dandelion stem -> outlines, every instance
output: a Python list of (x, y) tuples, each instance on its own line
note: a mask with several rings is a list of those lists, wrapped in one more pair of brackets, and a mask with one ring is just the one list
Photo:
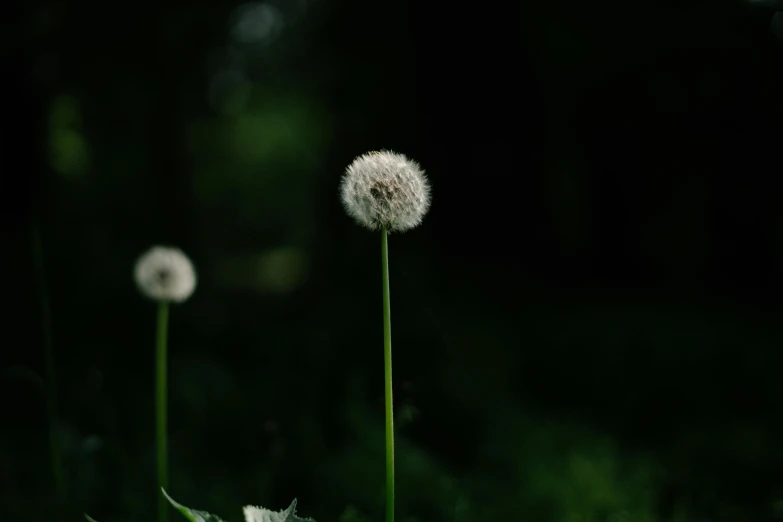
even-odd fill
[[(156, 407), (157, 429), (157, 466), (158, 492), (161, 488), (168, 489), (167, 435), (167, 331), (169, 303), (165, 300), (161, 300), (158, 307), (156, 357)], [(158, 507), (159, 515), (158, 522), (168, 522), (168, 501), (159, 492), (157, 496), (159, 501)]]
[(36, 227), (33, 231), (33, 242), (34, 254), (38, 283), (45, 364), (46, 386), (46, 407), (49, 429), (49, 445), (51, 465), (57, 498), (61, 502), (65, 500), (66, 488), (65, 479), (57, 433), (57, 419), (58, 415), (56, 377), (53, 347), (51, 312), (46, 282), (42, 243), (39, 231)]
[(386, 434), (386, 522), (394, 522), (394, 439), (393, 416), (392, 370), (391, 347), (390, 291), (389, 283), (387, 228), (382, 227), (382, 264), (383, 298), (384, 349), (385, 387), (385, 412)]

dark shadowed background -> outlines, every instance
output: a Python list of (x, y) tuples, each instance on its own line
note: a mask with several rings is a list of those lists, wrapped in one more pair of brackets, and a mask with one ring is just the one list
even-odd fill
[[(200, 280), (192, 299), (171, 309), (170, 392), (171, 495), (185, 504), (238, 522), (244, 503), (284, 509), (297, 496), (300, 514), (324, 522), (366, 522), (382, 520), (384, 471), (380, 238), (347, 218), (337, 197), (340, 175), (356, 155), (383, 148), (407, 154), (425, 168), (433, 187), (433, 205), (421, 228), (390, 237), (399, 522), (666, 522), (783, 520), (783, 43), (771, 32), (772, 8), (740, 1), (447, 3), (341, 0), (271, 0), (263, 2), (120, 4), (51, 1), (19, 3), (2, 14), (3, 96), (2, 184), (6, 277), (0, 384), (0, 522), (79, 520), (84, 511), (101, 522), (150, 522), (155, 514), (153, 359), (156, 308), (135, 287), (131, 271), (138, 256), (153, 244), (177, 244), (193, 259)], [(41, 302), (36, 287), (43, 273), (50, 300), (59, 410), (58, 437), (67, 473), (67, 501), (56, 502), (48, 456)], [(34, 269), (33, 231), (40, 234), (45, 271)]]

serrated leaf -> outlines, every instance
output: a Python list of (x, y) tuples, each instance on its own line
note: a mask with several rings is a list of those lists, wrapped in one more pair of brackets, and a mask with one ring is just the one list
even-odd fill
[(98, 522), (96, 521), (85, 513), (84, 515), (86, 520), (89, 522)]
[(176, 510), (183, 514), (190, 522), (223, 522), (223, 520), (216, 516), (209, 513), (188, 508), (180, 504), (172, 499), (162, 487), (161, 490), (163, 494)]
[(261, 507), (251, 506), (244, 506), (243, 511), (245, 518), (245, 522), (316, 522), (310, 518), (301, 518), (295, 515), (295, 510), (297, 501), (295, 498), (286, 510), (275, 512)]

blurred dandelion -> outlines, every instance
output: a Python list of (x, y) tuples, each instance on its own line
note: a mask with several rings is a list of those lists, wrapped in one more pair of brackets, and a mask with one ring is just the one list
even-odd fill
[[(140, 291), (147, 297), (158, 301), (158, 309), (156, 343), (156, 451), (158, 483), (159, 488), (168, 488), (167, 425), (167, 338), (169, 302), (183, 302), (191, 296), (196, 286), (196, 276), (192, 263), (182, 251), (175, 248), (157, 246), (152, 248), (140, 257), (136, 264), (134, 272), (135, 279)], [(168, 520), (169, 505), (165, 498), (159, 495), (159, 522), (164, 522)]]
[(195, 289), (196, 281), (196, 275), (192, 263), (180, 249), (156, 246), (152, 248), (139, 258), (134, 273), (136, 282), (141, 292), (148, 297), (155, 300), (181, 302), (189, 298)]

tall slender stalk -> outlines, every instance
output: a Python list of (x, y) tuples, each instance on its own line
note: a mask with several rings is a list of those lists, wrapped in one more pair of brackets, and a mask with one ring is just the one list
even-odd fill
[(50, 463), (57, 497), (60, 502), (64, 501), (66, 494), (66, 483), (58, 439), (57, 426), (58, 411), (56, 378), (53, 343), (51, 311), (47, 286), (42, 243), (39, 230), (36, 226), (33, 230), (33, 242), (34, 260), (38, 282), (38, 287), (40, 307), (45, 369), (45, 376), (46, 414), (47, 414)]
[(386, 227), (382, 227), (382, 271), (383, 291), (384, 357), (385, 379), (385, 413), (386, 435), (386, 522), (394, 522), (394, 498), (395, 494), (394, 483), (394, 443), (393, 410), (392, 369), (391, 338), (390, 297), (388, 258), (388, 235)]
[(404, 155), (385, 150), (370, 152), (357, 157), (347, 168), (341, 182), (340, 192), (345, 211), (361, 225), (372, 230), (381, 229), (383, 297), (385, 391), (386, 457), (386, 522), (393, 522), (395, 486), (394, 479), (394, 437), (393, 412), (391, 334), (388, 245), (388, 231), (402, 232), (414, 228), (420, 224), (430, 205), (430, 185), (419, 164)]
[(172, 247), (154, 246), (139, 257), (134, 268), (134, 278), (142, 294), (158, 303), (155, 357), (155, 401), (156, 433), (156, 457), (158, 488), (158, 522), (167, 522), (170, 508), (167, 500), (162, 494), (168, 487), (167, 401), (167, 335), (170, 303), (182, 303), (191, 296), (196, 286), (196, 273), (190, 260), (180, 249)]
[[(157, 466), (158, 492), (162, 489), (168, 489), (167, 426), (167, 332), (169, 303), (165, 300), (160, 300), (158, 307), (156, 350), (156, 393), (157, 445)], [(164, 496), (158, 493), (158, 517), (159, 522), (168, 522), (169, 505)]]

